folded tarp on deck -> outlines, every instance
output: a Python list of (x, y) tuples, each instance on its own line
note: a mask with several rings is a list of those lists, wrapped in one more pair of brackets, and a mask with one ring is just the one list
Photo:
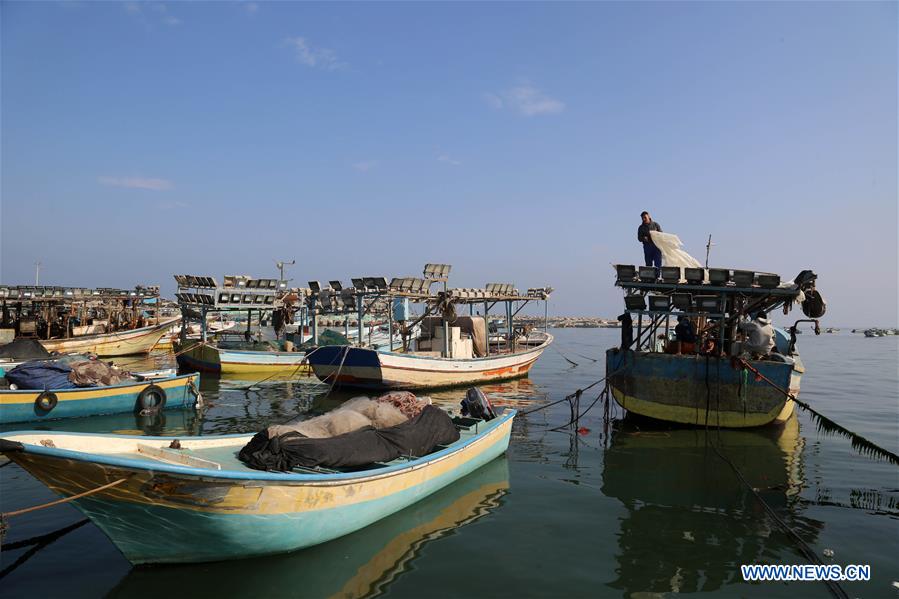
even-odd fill
[(257, 433), (239, 453), (239, 458), (250, 467), (259, 470), (286, 471), (298, 466), (308, 468), (318, 467), (335, 468), (360, 466), (380, 462), (387, 462), (404, 455), (419, 457), (430, 453), (435, 446), (452, 443), (459, 439), (459, 434), (448, 413), (432, 405), (427, 405), (417, 417), (396, 426), (380, 429), (368, 427), (354, 432), (329, 438), (308, 438), (298, 433), (292, 432), (269, 438), (267, 429)]

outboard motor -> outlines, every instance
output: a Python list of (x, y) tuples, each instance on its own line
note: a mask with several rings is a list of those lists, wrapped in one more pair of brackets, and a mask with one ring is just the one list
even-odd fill
[(470, 388), (461, 403), (462, 411), (462, 415), (487, 421), (494, 419), (496, 414), (492, 405), (483, 392), (478, 388)]

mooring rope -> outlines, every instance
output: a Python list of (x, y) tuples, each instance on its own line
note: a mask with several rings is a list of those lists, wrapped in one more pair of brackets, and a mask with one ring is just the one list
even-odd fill
[(899, 466), (899, 455), (892, 452), (878, 445), (864, 437), (840, 425), (817, 411), (808, 404), (800, 400), (793, 394), (779, 386), (742, 358), (738, 358), (741, 365), (752, 372), (759, 378), (809, 412), (816, 418), (816, 425), (819, 432), (836, 432), (850, 439), (852, 447), (862, 455), (875, 456)]
[(128, 480), (128, 477), (124, 477), (113, 482), (91, 490), (78, 494), (50, 502), (43, 504), (10, 512), (0, 513), (0, 521), (13, 517), (46, 508), (76, 500), (102, 491), (116, 486)]
[(579, 364), (570, 359), (563, 354), (555, 345), (551, 345), (563, 358), (565, 360), (570, 363), (574, 367), (580, 366), (579, 365)]
[[(762, 506), (771, 519), (780, 527), (795, 544), (802, 555), (808, 560), (819, 565), (824, 565), (822, 560), (797, 532), (778, 515), (774, 509), (747, 480), (737, 466), (724, 454), (718, 448), (714, 440), (710, 445), (715, 452), (724, 462), (728, 464), (738, 478)], [(838, 582), (831, 580), (822, 580), (833, 596), (839, 599), (848, 599), (848, 595)]]

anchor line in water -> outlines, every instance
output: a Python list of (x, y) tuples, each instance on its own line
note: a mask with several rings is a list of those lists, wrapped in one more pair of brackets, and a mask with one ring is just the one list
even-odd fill
[(559, 355), (563, 357), (563, 359), (570, 363), (574, 367), (580, 366), (579, 365), (579, 364), (570, 359), (563, 354), (555, 345), (550, 345), (556, 350), (559, 354)]
[(840, 425), (817, 411), (808, 404), (799, 400), (796, 396), (780, 387), (743, 359), (739, 358), (740, 364), (753, 373), (761, 380), (765, 382), (814, 416), (818, 432), (838, 433), (850, 439), (852, 447), (862, 455), (875, 456), (899, 466), (899, 455), (892, 452), (878, 445), (864, 437)]
[(73, 524), (49, 533), (9, 544), (5, 544), (0, 547), (3, 551), (9, 551), (31, 545), (35, 545), (22, 555), (12, 564), (0, 572), (0, 579), (2, 579), (22, 565), (39, 551), (51, 544), (63, 536), (87, 524), (90, 520), (86, 518)]
[[(771, 519), (780, 527), (795, 544), (803, 557), (818, 565), (824, 565), (821, 559), (797, 532), (779, 516), (776, 512), (747, 480), (737, 466), (723, 453), (718, 448), (718, 444), (713, 441), (709, 444), (715, 452), (724, 462), (728, 464), (738, 478), (762, 506)], [(838, 582), (831, 580), (823, 580), (832, 595), (839, 599), (848, 599), (848, 595)], [(709, 439), (707, 427), (707, 439)]]

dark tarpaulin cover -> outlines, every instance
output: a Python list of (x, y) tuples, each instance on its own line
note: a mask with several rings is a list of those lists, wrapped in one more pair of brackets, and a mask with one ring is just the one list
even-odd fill
[(69, 380), (70, 366), (62, 361), (54, 360), (52, 361), (37, 361), (27, 362), (12, 369), (6, 373), (6, 379), (22, 390), (55, 390), (76, 388), (75, 384)]
[(35, 339), (21, 338), (13, 341), (7, 344), (0, 346), (0, 358), (9, 358), (17, 361), (21, 360), (44, 359), (49, 358), (51, 354)]
[(269, 438), (267, 430), (259, 431), (239, 453), (239, 458), (250, 467), (258, 470), (287, 471), (296, 466), (311, 468), (319, 466), (329, 468), (351, 467), (394, 460), (402, 455), (423, 456), (431, 452), (435, 446), (453, 443), (459, 439), (459, 433), (448, 414), (444, 410), (428, 404), (417, 417), (395, 426), (381, 429), (369, 427), (331, 438), (308, 438), (298, 433), (293, 432)]

